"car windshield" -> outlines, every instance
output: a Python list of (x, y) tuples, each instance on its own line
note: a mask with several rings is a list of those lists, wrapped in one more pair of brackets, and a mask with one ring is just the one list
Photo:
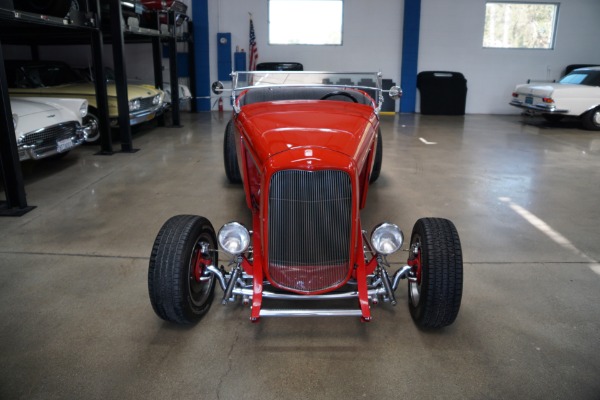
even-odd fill
[(576, 70), (567, 75), (560, 80), (560, 83), (569, 84), (578, 84), (592, 86), (600, 86), (600, 70)]
[(66, 65), (52, 64), (50, 65), (44, 65), (24, 66), (22, 70), (24, 74), (23, 78), (26, 78), (30, 86), (36, 87), (55, 86), (72, 83), (81, 82), (82, 80), (78, 74)]
[(378, 111), (383, 101), (381, 79), (381, 73), (351, 73), (292, 71), (254, 71), (250, 72), (236, 72), (232, 73), (233, 81), (233, 97), (236, 98), (240, 94), (246, 91), (259, 91), (268, 88), (275, 90), (285, 90), (289, 99), (295, 99), (293, 92), (298, 94), (297, 99), (306, 99), (307, 90), (322, 91), (326, 94), (336, 92), (347, 92), (350, 96), (357, 90), (364, 92), (374, 101), (369, 101)]

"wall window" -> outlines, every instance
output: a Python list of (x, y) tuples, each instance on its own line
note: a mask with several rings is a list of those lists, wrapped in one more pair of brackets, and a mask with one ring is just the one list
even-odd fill
[(269, 0), (269, 44), (284, 45), (296, 44), (311, 45), (342, 45), (343, 0)]
[(492, 48), (544, 49), (553, 49), (558, 16), (559, 5), (555, 3), (496, 2), (486, 2), (486, 8), (483, 47)]

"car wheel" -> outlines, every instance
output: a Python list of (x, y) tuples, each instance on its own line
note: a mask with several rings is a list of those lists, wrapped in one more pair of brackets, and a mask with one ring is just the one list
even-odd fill
[(86, 139), (87, 143), (95, 144), (99, 142), (100, 136), (99, 124), (99, 120), (97, 116), (97, 111), (95, 108), (89, 107), (87, 115), (83, 119), (83, 125), (90, 125), (89, 133)]
[(223, 153), (226, 176), (230, 183), (241, 183), (242, 179), (239, 166), (235, 144), (235, 134), (233, 120), (230, 120), (227, 125), (225, 131)]
[(408, 262), (412, 267), (413, 276), (408, 283), (409, 308), (412, 319), (420, 328), (439, 328), (452, 324), (456, 318), (460, 307), (462, 295), (463, 273), (462, 254), (460, 240), (454, 224), (448, 220), (440, 218), (422, 218), (415, 223), (411, 237), (411, 255)]
[(600, 107), (596, 107), (596, 108), (585, 113), (582, 117), (582, 124), (585, 129), (590, 130), (600, 130)]
[(214, 228), (208, 219), (199, 216), (187, 215), (180, 215), (171, 218), (163, 225), (154, 243), (149, 263), (148, 278), (148, 285), (150, 300), (155, 313), (161, 318), (169, 322), (180, 324), (193, 324), (202, 318), (210, 308), (214, 297), (215, 279), (214, 274), (205, 274), (207, 265), (218, 265), (218, 250)]
[(375, 158), (373, 163), (373, 167), (371, 173), (369, 181), (370, 183), (374, 183), (379, 177), (382, 165), (383, 156), (383, 152), (382, 137), (381, 130), (379, 127), (377, 141)]

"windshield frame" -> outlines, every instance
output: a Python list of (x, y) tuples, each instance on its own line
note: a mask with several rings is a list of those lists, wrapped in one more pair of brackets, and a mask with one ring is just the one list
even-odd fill
[[(373, 106), (375, 114), (379, 114), (384, 100), (382, 86), (382, 74), (379, 72), (340, 72), (318, 71), (235, 71), (231, 73), (232, 81), (232, 102), (235, 112), (239, 113), (241, 109), (237, 100), (239, 95), (245, 92), (261, 88), (321, 88), (326, 87), (335, 90), (356, 90), (370, 92), (374, 91), (375, 95), (370, 97), (373, 99)], [(354, 84), (354, 80), (361, 82), (355, 78), (361, 78), (363, 82), (369, 82), (372, 86), (365, 84)], [(333, 83), (330, 78), (336, 78), (339, 83)], [(330, 82), (325, 82), (325, 80), (330, 80)]]

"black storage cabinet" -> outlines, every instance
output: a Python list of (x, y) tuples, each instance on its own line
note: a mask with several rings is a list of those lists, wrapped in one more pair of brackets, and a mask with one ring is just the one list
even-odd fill
[(417, 76), (417, 87), (420, 93), (420, 104), (421, 114), (430, 115), (465, 115), (465, 110), (467, 87), (467, 82), (462, 73), (445, 71), (422, 71)]

